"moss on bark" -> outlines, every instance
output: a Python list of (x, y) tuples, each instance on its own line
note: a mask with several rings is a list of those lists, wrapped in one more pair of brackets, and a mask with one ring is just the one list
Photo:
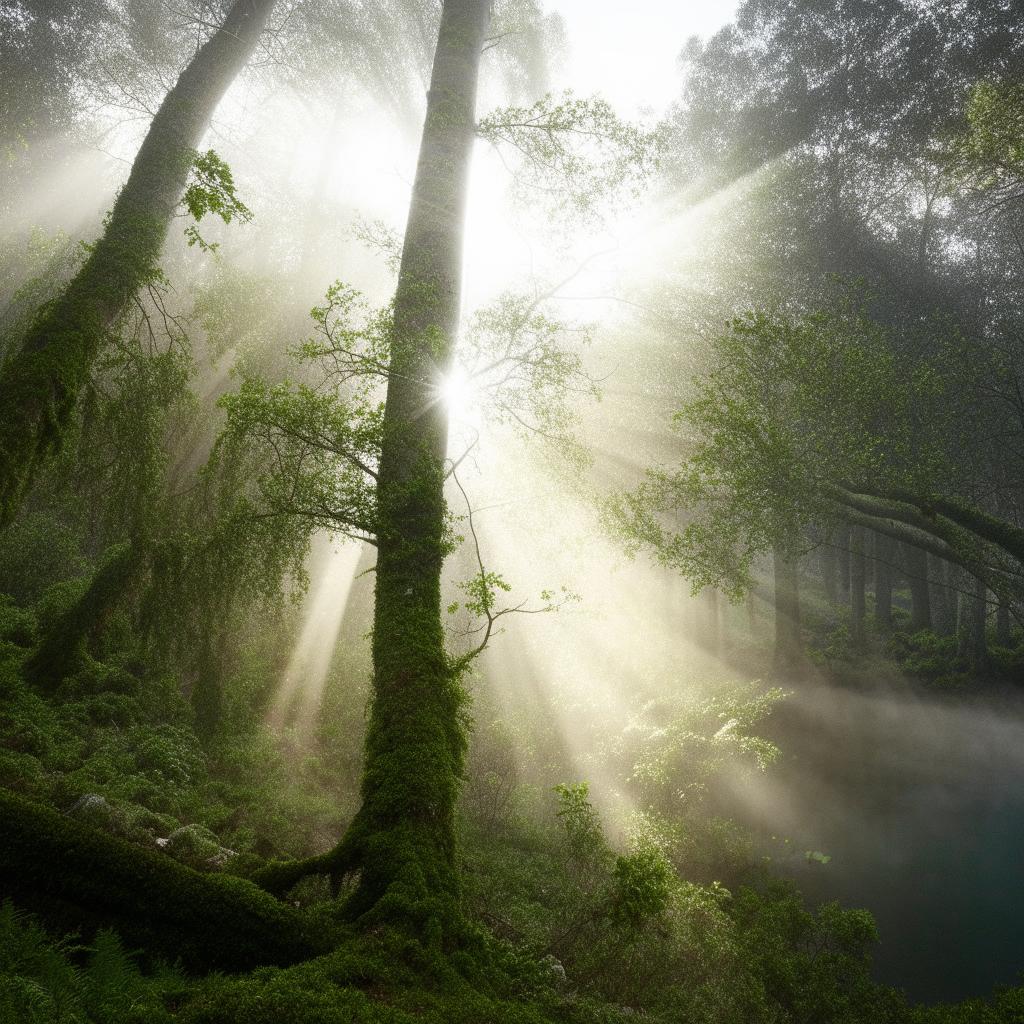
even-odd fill
[(236, 0), (219, 30), (201, 47), (160, 106), (100, 237), (91, 247), (82, 267), (60, 295), (38, 313), (19, 350), (7, 360), (0, 373), (0, 527), (11, 521), (43, 462), (59, 449), (95, 358), (135, 294), (154, 275), (170, 221), (181, 198), (199, 144), (220, 99), (253, 52), (275, 0)]
[(198, 873), (161, 853), (140, 848), (0, 789), (0, 890), (18, 905), (34, 912), (58, 932), (107, 927), (115, 929), (127, 942), (196, 971), (220, 970), (239, 971), (262, 965), (287, 965), (324, 953), (325, 941), (297, 914), (242, 878)]

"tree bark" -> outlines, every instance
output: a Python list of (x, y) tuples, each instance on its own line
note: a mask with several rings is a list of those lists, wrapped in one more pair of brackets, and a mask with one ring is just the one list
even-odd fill
[(839, 565), (837, 551), (835, 546), (837, 542), (835, 535), (830, 532), (826, 537), (821, 553), (821, 565), (822, 579), (825, 595), (829, 603), (834, 604), (838, 603), (838, 591)]
[(912, 606), (911, 611), (911, 632), (932, 628), (932, 613), (927, 568), (927, 553), (920, 548), (904, 544), (903, 549), (903, 557), (911, 593)]
[(0, 527), (11, 521), (44, 460), (58, 449), (96, 356), (137, 292), (155, 271), (171, 219), (180, 201), (198, 147), (221, 98), (253, 52), (275, 0), (236, 0), (222, 25), (192, 59), (158, 109), (100, 238), (96, 241), (82, 267), (55, 301), (42, 308), (18, 351), (0, 371)]
[(837, 555), (839, 570), (839, 589), (841, 597), (844, 602), (850, 600), (851, 577), (850, 526), (844, 523), (838, 528), (836, 533)]
[(800, 613), (798, 562), (781, 544), (774, 547), (775, 664), (776, 671), (782, 673), (791, 672), (800, 668), (803, 660)]
[(851, 598), (850, 637), (853, 650), (863, 650), (866, 641), (865, 628), (865, 618), (866, 602), (865, 598), (866, 580), (866, 568), (864, 548), (865, 532), (863, 527), (855, 526), (850, 530), (850, 576)]
[(972, 667), (975, 672), (984, 672), (989, 666), (989, 656), (986, 630), (987, 622), (987, 589), (983, 580), (975, 579), (973, 583), (971, 602), (970, 629), (971, 637), (971, 657)]
[[(861, 488), (860, 496), (869, 495), (885, 501), (914, 507), (919, 513), (923, 521), (934, 521), (940, 516), (996, 546), (1017, 560), (1024, 562), (1024, 529), (994, 516), (959, 499), (934, 496), (923, 497), (913, 492), (900, 489), (871, 489)], [(855, 491), (844, 487), (845, 491), (852, 497), (858, 496)]]
[(347, 907), (367, 924), (382, 917), (421, 936), (444, 934), (457, 912), (458, 888), (455, 851), (455, 808), (465, 755), (464, 690), (445, 649), (441, 604), (441, 570), (448, 548), (444, 486), (449, 414), (440, 398), (440, 383), (451, 367), (459, 319), (465, 206), (475, 129), (475, 109), (479, 64), (489, 17), (490, 0), (445, 0), (443, 8), (395, 300), (391, 353), (378, 480), (378, 550), (373, 637), (373, 699), (366, 741), (361, 807), (333, 859), (334, 871), (358, 865), (360, 879)]
[(932, 600), (934, 628), (939, 635), (950, 636), (956, 634), (957, 612), (957, 594), (954, 587), (956, 571), (952, 564), (929, 555), (929, 562), (933, 570), (932, 575), (938, 579), (933, 586)]
[(126, 942), (197, 972), (250, 970), (261, 965), (289, 965), (327, 952), (328, 944), (307, 919), (239, 878), (196, 872), (163, 853), (134, 845), (86, 825), (51, 808), (35, 804), (0, 788), (0, 890), (20, 907), (38, 913), (56, 934), (114, 927)]
[(884, 631), (890, 631), (893, 625), (892, 604), (893, 578), (893, 563), (895, 556), (895, 544), (890, 538), (880, 533), (874, 532), (874, 578), (875, 616), (879, 627)]
[(1000, 600), (997, 607), (996, 618), (996, 642), (1003, 647), (1010, 647), (1012, 643), (1010, 610), (1009, 606), (1005, 600)]
[[(838, 485), (826, 485), (825, 492), (835, 500), (850, 523), (864, 525), (965, 569), (971, 574), (986, 581), (986, 585), (1000, 596), (1017, 598), (1024, 595), (1018, 576), (1011, 566), (1000, 565), (998, 558), (994, 561), (980, 549), (986, 542), (1002, 549), (1002, 553), (1022, 563), (1024, 558), (1014, 553), (1012, 541), (1013, 528), (1000, 522), (1001, 530), (986, 529), (990, 536), (941, 515), (936, 515), (902, 498), (882, 497), (875, 493), (857, 493)], [(975, 511), (971, 515), (983, 525), (998, 522)]]

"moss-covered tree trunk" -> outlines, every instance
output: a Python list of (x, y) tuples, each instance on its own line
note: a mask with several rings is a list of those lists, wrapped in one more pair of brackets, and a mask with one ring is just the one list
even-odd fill
[(463, 691), (445, 651), (441, 601), (441, 570), (447, 547), (444, 484), (449, 412), (440, 399), (440, 383), (451, 366), (459, 319), (465, 206), (474, 136), (478, 70), (490, 11), (490, 0), (444, 0), (443, 9), (395, 301), (391, 359), (378, 480), (378, 550), (372, 650), (375, 688), (366, 742), (361, 807), (342, 846), (360, 869), (358, 887), (349, 904), (355, 914), (407, 924), (420, 933), (436, 933), (455, 908), (458, 887), (455, 857), (455, 807), (464, 759)]
[(0, 527), (11, 520), (42, 462), (59, 446), (95, 358), (108, 332), (118, 324), (132, 298), (156, 267), (171, 219), (180, 201), (198, 147), (219, 101), (252, 54), (275, 0), (236, 0), (222, 25), (192, 59), (158, 109), (103, 231), (81, 268), (57, 299), (41, 310), (19, 349), (0, 371)]

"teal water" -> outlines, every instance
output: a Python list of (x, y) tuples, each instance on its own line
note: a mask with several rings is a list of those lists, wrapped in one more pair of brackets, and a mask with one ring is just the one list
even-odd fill
[[(876, 956), (878, 980), (904, 988), (914, 1000), (935, 1002), (988, 994), (995, 985), (1020, 983), (1024, 964), (1024, 702), (1013, 693), (951, 700), (890, 691), (865, 693), (819, 687), (795, 693), (769, 730), (784, 752), (780, 763), (765, 777), (733, 781), (737, 814), (753, 826), (768, 853), (814, 902), (831, 899), (872, 910), (882, 938)], [(831, 858), (827, 864), (807, 860), (805, 851), (819, 851)]]

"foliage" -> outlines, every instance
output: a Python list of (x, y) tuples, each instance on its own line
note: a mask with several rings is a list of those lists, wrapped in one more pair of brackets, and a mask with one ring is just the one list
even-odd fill
[[(487, 689), (442, 642), (439, 567), (462, 539), (444, 496), (483, 423), (534, 439), (581, 468), (588, 462), (576, 433), (579, 401), (599, 396), (585, 358), (592, 331), (555, 313), (559, 289), (503, 292), (455, 333), (459, 288), (431, 246), (457, 223), (408, 232), (426, 253), (393, 306), (378, 307), (339, 282), (312, 311), (312, 336), (285, 355), (315, 233), (298, 187), (255, 196), (271, 214), (269, 251), (243, 254), (260, 272), (194, 256), (219, 249), (200, 234), (203, 218), (249, 222), (230, 167), (214, 152), (176, 151), (180, 132), (153, 133), (139, 154), (154, 188), (125, 187), (97, 243), (79, 248), (64, 237), (1, 241), (0, 521), (0, 742), (3, 887), (65, 940), (5, 904), (0, 913), (0, 1018), (45, 1022), (455, 1021), (813, 1024), (1008, 1022), (1022, 1016), (1020, 989), (953, 1007), (912, 1008), (869, 977), (875, 926), (866, 911), (811, 906), (753, 862), (751, 836), (719, 814), (718, 796), (743, 774), (768, 770), (780, 751), (760, 731), (783, 694), (753, 686), (681, 699), (683, 681), (602, 733), (586, 703), (568, 705), (570, 736), (542, 699), (529, 711), (553, 737), (535, 745), (507, 708), (476, 730), (463, 779), (471, 689)], [(665, 167), (664, 227), (685, 207), (685, 238), (658, 253), (658, 292), (688, 245), (695, 255), (675, 291), (653, 296), (671, 353), (631, 355), (645, 397), (675, 387), (675, 459), (608, 503), (606, 521), (629, 545), (735, 597), (757, 586), (769, 548), (795, 556), (851, 509), (836, 487), (901, 491), (882, 511), (927, 524), (976, 568), (1012, 576), (996, 546), (1019, 541), (1021, 385), (1019, 254), (1022, 165), (1018, 27), (1008, 4), (761, 0), (741, 4), (735, 25), (686, 49), (684, 99), (656, 132), (621, 120), (604, 100), (540, 94), (559, 23), (530, 0), (499, 0), (486, 48), (515, 85), (514, 104), (482, 118), (477, 130), (508, 162), (520, 198), (553, 221), (607, 217)], [(84, 127), (85, 102), (110, 89), (145, 107), (213, 29), (206, 5), (66, 5), (20, 0), (0, 22), (4, 160), (18, 173), (4, 210), (29, 219), (25, 178), (74, 166), (41, 138)], [(381, 545), (376, 580), (384, 614), (372, 635), (376, 674), (363, 792), (376, 800), (370, 814), (356, 812), (369, 671), (362, 598), (347, 609), (316, 728), (271, 733), (262, 721), (295, 651), (310, 541), (319, 530)], [(301, 75), (349, 69), (388, 101), (422, 91), (403, 64), (425, 67), (439, 5), (407, 0), (395, 5), (299, 5), (274, 26), (256, 73), (308, 98)], [(963, 677), (955, 640), (927, 632), (893, 635), (888, 649), (903, 671), (945, 688)], [(449, 607), (492, 625), (511, 584), (480, 563)], [(392, 456), (429, 454), (390, 490), (379, 486), (389, 436), (383, 392), (412, 379), (390, 432)], [(378, 221), (355, 229), (398, 270), (403, 242)], [(824, 637), (824, 656), (874, 670), (840, 625)], [(191, 222), (158, 267), (170, 211), (179, 193)], [(835, 273), (871, 277), (872, 292), (830, 303)], [(601, 789), (550, 783), (575, 776), (580, 748), (602, 771)], [(355, 880), (385, 879), (386, 898), (340, 906)], [(301, 882), (278, 903), (232, 874)], [(651, 431), (647, 402), (628, 410), (627, 444)], [(1022, 651), (996, 647), (992, 657), (1008, 680), (1019, 676)], [(459, 204), (442, 187), (413, 208), (434, 213)], [(689, 335), (731, 317), (705, 349)], [(430, 177), (444, 178), (454, 165), (446, 143)], [(708, 358), (683, 392), (691, 349)], [(189, 980), (160, 968), (160, 956), (183, 960)], [(980, 544), (963, 518), (1004, 538)], [(968, 132), (943, 153), (935, 143), (966, 124)], [(645, 343), (649, 324), (631, 321), (624, 334)], [(602, 817), (593, 798), (634, 812)], [(448, 419), (461, 450), (445, 460)], [(367, 910), (358, 934), (337, 922)], [(229, 363), (236, 382), (217, 405)], [(440, 404), (461, 391), (457, 416)], [(625, 300), (651, 313), (647, 294)]]
[(1024, 151), (1021, 140), (1024, 135), (1024, 86), (1012, 80), (978, 82), (972, 90), (967, 109), (968, 131), (958, 139), (954, 149), (954, 158), (958, 166), (966, 171), (973, 185), (1001, 204), (1024, 197)]
[(536, 950), (535, 956), (553, 957), (556, 978), (567, 990), (649, 1014), (654, 1020), (751, 1021), (901, 1021), (901, 999), (871, 982), (867, 952), (876, 938), (870, 914), (827, 906), (814, 914), (804, 909), (796, 892), (784, 885), (728, 890), (718, 882), (699, 885), (684, 881), (658, 847), (643, 839), (627, 856), (612, 853), (584, 785), (558, 787), (557, 832), (522, 823), (502, 832), (500, 843), (487, 844), (477, 835), (470, 843), (469, 896), (477, 914), (500, 934)]
[(557, 319), (545, 306), (552, 295), (534, 295), (506, 292), (471, 317), (458, 351), (455, 371), (469, 393), (469, 407), (463, 414), (476, 412), (491, 423), (507, 424), (527, 438), (536, 438), (550, 445), (561, 455), (579, 463), (584, 456), (572, 433), (578, 419), (571, 398), (599, 399), (600, 389), (584, 368), (582, 351), (589, 343), (589, 333)]
[(780, 753), (772, 743), (756, 735), (754, 731), (786, 695), (778, 688), (763, 689), (753, 685), (724, 691), (716, 697), (681, 702), (662, 710), (661, 724), (649, 730), (636, 757), (631, 778), (639, 785), (646, 804), (698, 800), (711, 780), (728, 765), (748, 764), (757, 771), (765, 772)]
[(958, 641), (955, 635), (943, 636), (926, 629), (911, 634), (896, 631), (888, 641), (888, 650), (895, 658), (901, 669), (909, 675), (919, 678), (931, 686), (942, 689), (962, 687), (970, 676), (969, 658), (958, 655)]
[(915, 433), (911, 402), (934, 386), (926, 371), (907, 379), (885, 333), (861, 308), (847, 304), (803, 316), (758, 312), (734, 319), (712, 345), (710, 365), (693, 383), (694, 394), (674, 417), (684, 458), (679, 468), (650, 470), (640, 487), (614, 496), (606, 505), (605, 520), (632, 551), (649, 547), (660, 563), (675, 567), (691, 579), (695, 592), (705, 586), (720, 586), (737, 599), (750, 588), (755, 559), (776, 547), (798, 554), (805, 526), (836, 516), (832, 486), (879, 488), (892, 479), (907, 487), (909, 478), (927, 491), (938, 461)]
[(185, 233), (189, 246), (198, 245), (203, 252), (216, 252), (219, 243), (208, 243), (202, 238), (196, 225), (208, 214), (213, 214), (225, 224), (229, 224), (236, 219), (245, 223), (252, 219), (252, 212), (238, 197), (233, 175), (228, 164), (211, 149), (201, 153), (196, 153), (193, 161), (189, 180), (183, 192), (182, 201), (190, 217), (197, 223), (187, 226)]
[(578, 98), (569, 91), (559, 96), (548, 94), (530, 106), (499, 109), (482, 118), (477, 125), (478, 135), (498, 148), (507, 147), (516, 155), (512, 170), (522, 197), (535, 207), (538, 203), (553, 213), (568, 210), (579, 216), (590, 217), (606, 213), (617, 197), (636, 196), (656, 167), (660, 142), (658, 134), (621, 120), (609, 103), (600, 97)]
[(183, 977), (161, 966), (151, 977), (144, 977), (114, 931), (98, 930), (89, 947), (78, 946), (69, 939), (52, 941), (38, 923), (6, 901), (0, 907), (0, 1016), (28, 1024), (75, 1024), (86, 1021), (107, 1024), (127, 1024), (145, 1021), (163, 1022), (171, 1019), (164, 1002), (166, 995), (185, 988)]

